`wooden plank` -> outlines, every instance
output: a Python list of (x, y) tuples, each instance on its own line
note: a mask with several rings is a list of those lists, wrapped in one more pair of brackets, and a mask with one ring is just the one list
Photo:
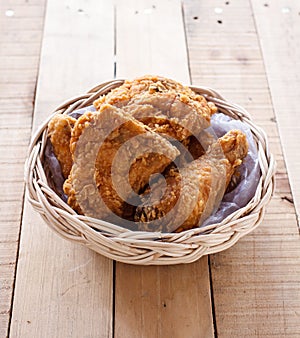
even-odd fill
[[(33, 42), (29, 43), (29, 41), (26, 46), (22, 45), (17, 45), (14, 43), (9, 42), (5, 42), (6, 48), (8, 49), (3, 50), (2, 54), (4, 57), (7, 56), (12, 56), (10, 57), (24, 55), (24, 54), (31, 55), (35, 55), (35, 49), (40, 46), (40, 42), (39, 41), (37, 42)], [(9, 50), (9, 54), (8, 55), (7, 50)]]
[[(184, 8), (192, 78), (194, 84), (206, 85), (226, 93), (226, 97), (247, 106), (255, 121), (266, 128), (271, 141), (271, 146), (277, 161), (277, 186), (274, 197), (267, 210), (266, 218), (257, 230), (241, 239), (235, 246), (223, 252), (211, 256), (211, 267), (217, 337), (300, 337), (299, 319), (300, 307), (300, 256), (299, 237), (294, 207), (291, 201), (290, 190), (276, 126), (276, 122), (268, 89), (268, 84), (260, 54), (259, 37), (257, 37), (250, 4), (246, 1), (230, 2), (213, 1), (208, 4), (194, 0), (184, 2)], [(273, 30), (275, 19), (270, 15), (265, 26), (269, 25), (268, 30)], [(253, 69), (255, 64), (258, 70), (251, 74), (247, 69)], [(287, 91), (282, 89), (281, 96)], [(270, 8), (274, 4), (270, 2)], [(267, 15), (260, 19), (266, 19)]]
[(23, 30), (21, 31), (7, 31), (5, 35), (0, 34), (0, 42), (3, 43), (3, 44), (8, 42), (9, 43), (13, 40), (20, 41), (28, 43), (29, 42), (36, 41), (40, 41), (41, 37), (41, 30)]
[[(23, 17), (22, 19), (24, 22), (25, 28), (26, 26), (25, 30), (34, 30), (32, 29), (38, 30), (36, 29), (40, 30), (43, 29), (43, 24), (38, 18), (34, 17), (33, 18)], [(19, 29), (15, 24), (14, 19), (12, 16), (12, 20), (7, 21), (6, 25), (8, 29), (9, 29), (12, 31), (18, 31)]]
[[(141, 1), (133, 0), (126, 2), (119, 0), (116, 7), (117, 25), (117, 30), (116, 34), (117, 42), (116, 46), (117, 50), (117, 76), (121, 78), (131, 78), (148, 74), (158, 74), (162, 76), (170, 77), (174, 79), (188, 84), (190, 80), (189, 76), (187, 52), (185, 45), (185, 33), (182, 18), (182, 9), (179, 1), (170, 1), (166, 0), (153, 2), (145, 0)], [(173, 18), (170, 20), (166, 20), (167, 17)]]
[[(43, 100), (37, 100), (36, 105), (36, 116), (34, 122), (36, 126), (41, 123), (44, 117), (43, 112), (50, 111), (63, 101), (71, 97), (82, 94), (92, 87), (113, 77), (114, 32), (113, 19), (113, 9), (111, 0), (104, 4), (96, 4), (92, 0), (87, 2), (83, 0), (78, 1), (73, 4), (66, 0), (60, 4), (59, 11), (57, 8), (58, 4), (54, 5), (49, 4), (47, 10), (45, 34), (47, 34), (47, 39), (43, 39), (43, 55), (40, 66), (43, 70), (39, 76), (39, 80), (47, 90), (47, 96), (43, 95)], [(64, 26), (64, 33), (59, 34), (59, 29), (54, 26), (53, 21)], [(37, 89), (37, 96), (42, 88), (41, 84)], [(48, 83), (49, 78), (54, 85), (50, 87)], [(48, 27), (49, 33), (47, 33), (46, 27)], [(58, 33), (60, 36), (59, 40), (57, 37)], [(63, 24), (67, 20), (68, 24)], [(57, 50), (62, 51), (57, 54)], [(47, 65), (51, 64), (53, 68)]]
[(172, 266), (149, 266), (145, 267), (120, 264), (116, 265), (116, 296), (115, 312), (115, 337), (129, 338), (150, 337), (214, 337), (213, 330), (212, 315), (210, 299), (210, 289), (207, 258), (203, 258), (196, 262), (191, 264)]
[(62, 239), (46, 227), (34, 210), (26, 202), (23, 220), (21, 245), (18, 266), (11, 329), (12, 337), (92, 337), (111, 337), (112, 313), (112, 262), (90, 250)]
[[(195, 263), (186, 265), (150, 267), (132, 266), (116, 263), (115, 308), (115, 337), (205, 337), (209, 338), (214, 336), (211, 304), (210, 299), (210, 286), (207, 256)], [(147, 74), (157, 74), (171, 77), (185, 83), (190, 83), (181, 4), (180, 1), (132, 1), (117, 1), (116, 13), (117, 61), (117, 77), (131, 78)], [(173, 18), (166, 21), (166, 17)]]
[[(112, 261), (101, 256), (84, 247), (69, 242), (60, 238), (49, 229), (26, 201), (24, 210), (13, 310), (10, 332), (11, 337), (112, 337), (112, 286), (113, 276)], [(100, 3), (96, 0), (71, 2), (70, 1), (48, 1), (46, 16), (33, 125), (35, 129), (51, 112), (54, 107), (70, 97), (84, 92), (92, 86), (113, 76), (114, 29), (113, 24), (113, 7), (110, 1)]]
[[(300, 168), (300, 155), (298, 149), (298, 141), (296, 137), (300, 129), (299, 124), (295, 122), (295, 113), (299, 109), (298, 104), (300, 93), (300, 81), (299, 77), (300, 65), (300, 47), (299, 43), (300, 35), (300, 28), (299, 15), (300, 9), (299, 2), (295, 0), (290, 0), (283, 2), (278, 0), (274, 1), (267, 6), (265, 1), (256, 0), (252, 0), (253, 11), (256, 24), (260, 38), (262, 51), (264, 58), (269, 86), (273, 104), (278, 123), (279, 132), (281, 139), (283, 150), (290, 179), (292, 191), (299, 223), (300, 207), (300, 180), (299, 176)], [(271, 24), (276, 21), (276, 25)]]
[[(0, 71), (0, 181), (1, 188), (0, 195), (0, 336), (5, 338), (8, 334), (15, 274), (22, 209), (24, 189), (23, 175), (25, 158), (30, 137), (32, 116), (33, 109), (32, 104), (36, 82), (40, 44), (41, 29), (37, 30), (37, 33), (24, 40), (14, 35), (15, 29), (24, 30), (28, 29), (28, 19), (34, 18), (38, 28), (43, 21), (43, 16), (44, 1), (40, 1), (38, 10), (29, 11), (24, 7), (17, 9), (18, 15), (11, 17), (5, 15), (7, 9), (12, 8), (8, 0), (0, 2), (0, 58), (1, 62)], [(27, 71), (20, 73), (12, 69), (8, 72), (9, 67), (22, 68), (26, 63)], [(16, 55), (16, 51), (22, 51), (22, 57), (14, 59), (14, 65), (10, 60)], [(32, 55), (37, 55), (33, 59)], [(27, 97), (25, 101), (22, 97)]]
[(29, 1), (23, 0), (20, 4), (16, 1), (12, 1), (6, 0), (5, 2), (5, 6), (2, 7), (5, 9), (2, 13), (6, 14), (6, 10), (13, 11), (13, 14), (10, 14), (13, 20), (21, 18), (34, 18), (38, 17), (39, 18), (44, 17), (44, 11), (45, 5), (43, 2), (35, 3), (36, 4), (30, 3), (33, 1)]
[(20, 5), (25, 5), (30, 7), (33, 6), (41, 5), (41, 1), (39, 0), (6, 0), (6, 8), (4, 9), (10, 9), (15, 7), (13, 6)]

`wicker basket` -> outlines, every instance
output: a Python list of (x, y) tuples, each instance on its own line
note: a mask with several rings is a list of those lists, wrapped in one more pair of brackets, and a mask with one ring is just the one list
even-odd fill
[[(266, 206), (272, 195), (274, 187), (274, 181), (275, 163), (273, 157), (269, 152), (267, 138), (263, 130), (254, 124), (246, 110), (239, 106), (228, 102), (216, 91), (208, 88), (198, 87), (190, 87), (196, 92), (205, 96), (208, 101), (213, 101), (220, 111), (233, 118), (241, 120), (249, 126), (253, 134), (258, 150), (259, 163), (261, 170), (261, 177), (255, 195), (248, 204), (230, 215), (220, 223), (193, 229), (179, 233), (135, 232), (104, 221), (79, 215), (60, 199), (53, 190), (49, 187), (41, 160), (43, 156), (47, 138), (47, 125), (52, 116), (40, 127), (33, 138), (30, 148), (30, 153), (25, 166), (25, 178), (28, 191), (28, 197), (30, 202), (49, 226), (64, 238), (83, 244), (95, 251), (109, 258), (125, 263), (145, 265), (162, 265), (184, 263), (190, 263), (205, 255), (218, 252), (227, 249), (237, 242), (240, 238), (256, 228), (262, 221)], [(89, 106), (95, 99), (122, 84), (124, 80), (116, 80), (101, 84), (91, 90), (86, 94), (68, 101), (56, 109), (54, 114), (63, 113), (69, 113), (77, 109)]]

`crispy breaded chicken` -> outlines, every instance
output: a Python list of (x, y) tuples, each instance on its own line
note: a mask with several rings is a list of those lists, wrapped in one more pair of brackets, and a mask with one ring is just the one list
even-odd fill
[(100, 109), (102, 104), (108, 103), (118, 107), (123, 107), (137, 119), (147, 125), (154, 131), (174, 138), (180, 141), (182, 141), (197, 131), (199, 132), (210, 125), (210, 116), (218, 110), (213, 103), (208, 103), (204, 97), (197, 94), (188, 87), (184, 86), (177, 82), (163, 77), (145, 76), (131, 81), (125, 81), (125, 83), (94, 102), (95, 109)]
[(172, 167), (165, 177), (152, 186), (151, 192), (146, 191), (148, 199), (144, 199), (144, 203), (136, 209), (135, 219), (138, 223), (138, 230), (145, 231), (149, 231), (178, 232), (196, 227), (204, 221), (218, 205), (222, 198), (228, 184), (236, 167), (240, 165), (247, 154), (248, 150), (248, 145), (245, 134), (238, 130), (232, 130), (217, 141), (206, 154), (186, 165), (180, 172)]
[[(135, 211), (134, 203), (138, 203), (138, 196), (148, 183), (152, 174), (161, 173), (168, 167), (169, 179), (173, 176), (177, 181), (176, 171), (171, 163), (180, 152), (173, 144), (176, 139), (185, 146), (191, 154), (187, 160), (185, 155), (181, 154), (177, 158), (179, 162), (185, 163), (200, 157), (206, 150), (202, 143), (197, 141), (194, 135), (198, 135), (210, 125), (210, 118), (217, 110), (214, 104), (206, 101), (204, 97), (175, 81), (161, 77), (151, 76), (145, 76), (131, 81), (126, 81), (120, 86), (94, 102), (96, 112), (87, 112), (77, 120), (67, 115), (57, 115), (50, 121), (48, 126), (49, 136), (56, 156), (60, 163), (65, 180), (64, 191), (68, 196), (68, 204), (80, 214), (106, 219), (111, 212), (126, 219), (132, 219)], [(137, 151), (138, 156), (130, 162), (126, 151), (133, 151), (133, 144), (130, 140), (141, 135), (148, 141), (147, 145), (137, 141), (136, 149), (142, 146), (147, 151), (141, 154)], [(94, 125), (106, 123), (110, 127), (113, 121), (123, 122), (108, 135)], [(123, 156), (124, 161), (119, 161), (114, 167), (114, 158)], [(91, 150), (95, 153), (92, 159)], [(99, 195), (103, 203), (99, 203)], [(157, 149), (164, 150), (161, 154)], [(102, 140), (103, 135), (108, 137)]]
[[(175, 139), (181, 142), (185, 142), (188, 137), (206, 128), (210, 125), (210, 117), (217, 110), (213, 103), (208, 103), (203, 96), (197, 94), (188, 87), (184, 86), (173, 80), (157, 76), (144, 76), (131, 81), (125, 81), (125, 83), (94, 102), (95, 107), (99, 110), (103, 103), (109, 103), (119, 107), (123, 107), (126, 111), (131, 113), (135, 118), (147, 125), (154, 131), (165, 135)], [(67, 178), (70, 172), (72, 165), (72, 157), (69, 148), (69, 142), (73, 147), (81, 133), (79, 129), (73, 135), (72, 130), (76, 120), (68, 115), (56, 115), (49, 123), (48, 128), (50, 139), (53, 146), (55, 154), (60, 163), (64, 177)]]
[(67, 178), (70, 172), (73, 163), (69, 143), (70, 145), (71, 132), (74, 125), (76, 121), (75, 119), (67, 115), (61, 114), (56, 114), (50, 121), (48, 125), (48, 134), (53, 147), (54, 152), (60, 164), (64, 178)]
[(153, 173), (162, 172), (179, 153), (176, 147), (172, 146), (166, 139), (155, 133), (122, 109), (106, 104), (101, 107), (100, 112), (84, 114), (75, 124), (71, 146), (74, 162), (70, 176), (64, 185), (64, 191), (69, 197), (68, 202), (72, 208), (89, 216), (105, 219), (112, 214), (126, 218), (132, 217), (133, 207), (129, 203), (132, 197), (136, 197), (139, 192), (148, 182), (150, 177)]
[[(196, 93), (188, 87), (183, 85), (178, 82), (164, 77), (158, 76), (146, 75), (135, 79), (131, 81), (127, 79), (124, 84), (114, 89), (110, 92), (104, 96), (94, 102), (95, 108), (98, 109), (102, 103), (107, 103), (118, 106), (123, 106), (127, 104), (132, 98), (145, 93), (154, 94), (160, 92), (160, 93), (167, 92), (174, 92), (177, 94), (181, 94), (199, 102), (206, 101), (204, 97)], [(214, 113), (216, 109), (213, 103), (209, 103)]]

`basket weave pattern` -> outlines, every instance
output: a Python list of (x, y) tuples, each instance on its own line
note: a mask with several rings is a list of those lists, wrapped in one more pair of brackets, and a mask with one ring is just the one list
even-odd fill
[(266, 135), (263, 130), (253, 123), (247, 111), (238, 105), (230, 103), (214, 90), (202, 87), (190, 87), (197, 93), (205, 96), (208, 101), (214, 102), (220, 111), (234, 119), (238, 119), (247, 124), (251, 130), (258, 149), (258, 154), (261, 176), (255, 195), (248, 204), (230, 215), (220, 223), (189, 230), (179, 233), (135, 232), (104, 221), (91, 218), (78, 214), (59, 198), (53, 190), (49, 187), (43, 166), (42, 160), (47, 138), (47, 124), (54, 114), (67, 114), (77, 109), (86, 107), (92, 104), (94, 100), (112, 89), (121, 85), (124, 80), (116, 80), (101, 84), (82, 96), (72, 99), (58, 107), (48, 120), (43, 123), (34, 136), (29, 149), (30, 153), (25, 166), (25, 177), (29, 200), (34, 208), (51, 228), (64, 238), (80, 243), (105, 256), (125, 263), (147, 265), (159, 265), (185, 263), (190, 263), (205, 255), (218, 252), (229, 248), (243, 236), (256, 228), (262, 221), (266, 206), (272, 196), (274, 185), (275, 162), (272, 154), (270, 154)]

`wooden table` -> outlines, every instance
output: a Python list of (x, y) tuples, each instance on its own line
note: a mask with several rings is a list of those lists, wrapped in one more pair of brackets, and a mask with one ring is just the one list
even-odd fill
[[(300, 160), (298, 135), (300, 130), (298, 101), (300, 96), (300, 3), (296, 0), (243, 0), (239, 1), (163, 0), (128, 0), (124, 1), (98, 0), (38, 0), (3, 0), (0, 4), (0, 182), (0, 337), (28, 337), (33, 338), (64, 337), (180, 337), (300, 337), (300, 241), (298, 223), (300, 204)], [(270, 147), (277, 160), (276, 190), (264, 220), (260, 227), (226, 251), (203, 258), (193, 264), (158, 267), (131, 266), (114, 262), (78, 245), (65, 241), (52, 232), (32, 209), (24, 197), (23, 169), (31, 134), (59, 103), (72, 96), (80, 94), (96, 84), (112, 78), (131, 78), (148, 73), (168, 76), (183, 82), (214, 87), (228, 99), (246, 107), (257, 123), (265, 129), (269, 137)]]

